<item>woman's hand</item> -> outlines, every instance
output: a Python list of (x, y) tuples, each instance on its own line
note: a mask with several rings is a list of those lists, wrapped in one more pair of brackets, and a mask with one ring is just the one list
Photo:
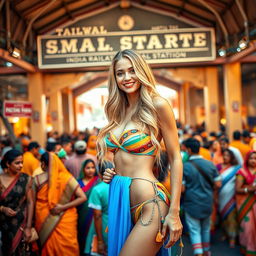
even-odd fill
[(114, 175), (116, 175), (116, 171), (115, 173), (114, 168), (109, 169), (108, 167), (103, 174), (103, 180), (104, 182), (109, 184), (113, 178)]
[(7, 216), (12, 217), (16, 215), (17, 213), (17, 212), (8, 207), (3, 207), (2, 205), (1, 209), (1, 213), (2, 212)]
[(101, 255), (105, 255), (103, 256), (107, 255), (106, 249), (106, 245), (105, 245), (104, 241), (98, 241), (97, 243), (98, 253)]
[(247, 187), (248, 191), (251, 192), (255, 192), (256, 190), (256, 185), (251, 185)]
[(162, 229), (162, 234), (163, 238), (165, 237), (167, 233), (167, 228), (169, 231), (169, 239), (167, 245), (166, 243), (166, 248), (169, 248), (175, 244), (181, 236), (183, 227), (181, 223), (179, 215), (177, 216), (173, 216), (173, 215), (169, 213), (165, 218), (165, 220)]
[(50, 213), (53, 215), (59, 215), (63, 210), (64, 212), (64, 206), (60, 204), (57, 204), (55, 207), (50, 210)]
[(24, 231), (24, 238), (26, 242), (29, 242), (32, 236), (31, 229), (32, 228), (25, 228)]

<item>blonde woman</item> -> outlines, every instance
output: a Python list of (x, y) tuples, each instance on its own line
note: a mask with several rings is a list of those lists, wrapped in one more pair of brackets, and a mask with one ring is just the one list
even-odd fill
[[(110, 184), (108, 236), (108, 255), (115, 256), (138, 256), (169, 255), (169, 248), (180, 238), (182, 231), (182, 226), (179, 216), (182, 173), (182, 163), (179, 150), (179, 146), (176, 126), (174, 116), (171, 108), (167, 101), (160, 97), (155, 88), (155, 81), (151, 70), (143, 58), (133, 50), (125, 50), (117, 53), (112, 62), (109, 79), (109, 98), (104, 109), (110, 123), (101, 130), (97, 142), (99, 159), (102, 160), (108, 150), (113, 151), (115, 170), (106, 169), (104, 176), (104, 181)], [(172, 170), (171, 181), (171, 198), (165, 188), (155, 177), (152, 170), (155, 161), (160, 162), (160, 142), (163, 138)], [(164, 241), (169, 232), (169, 240)], [(162, 247), (164, 243), (166, 248)]]

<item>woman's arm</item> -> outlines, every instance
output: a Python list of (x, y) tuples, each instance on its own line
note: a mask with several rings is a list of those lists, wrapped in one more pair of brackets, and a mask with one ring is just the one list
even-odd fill
[(51, 210), (51, 214), (53, 215), (57, 215), (61, 213), (61, 212), (73, 207), (75, 207), (81, 204), (87, 200), (87, 198), (86, 196), (80, 187), (78, 186), (75, 192), (75, 194), (76, 198), (73, 200), (63, 205), (59, 204), (58, 204), (52, 209)]
[(236, 182), (236, 193), (241, 194), (246, 194), (251, 193), (256, 191), (256, 186), (250, 185), (244, 185), (244, 182), (241, 177), (240, 179), (237, 175)]
[(33, 178), (30, 178), (28, 182), (27, 195), (26, 193), (27, 201), (27, 207), (28, 213), (27, 222), (26, 226), (24, 230), (25, 240), (28, 241), (31, 237), (31, 232), (32, 222), (34, 211), (34, 201), (32, 188)]
[(170, 163), (171, 175), (171, 203), (170, 208), (168, 214), (165, 219), (165, 222), (163, 226), (162, 235), (165, 236), (168, 228), (170, 233), (170, 238), (166, 247), (170, 247), (178, 240), (182, 233), (182, 226), (179, 215), (180, 207), (180, 199), (182, 183), (182, 177), (183, 169), (178, 138), (178, 133), (174, 116), (172, 109), (168, 102), (164, 99), (160, 97), (154, 98), (154, 104), (157, 110), (157, 113), (159, 113), (158, 118), (160, 122), (160, 126), (161, 134), (163, 138)]
[(93, 209), (94, 220), (96, 235), (97, 235), (98, 247), (98, 253), (100, 253), (102, 255), (106, 255), (106, 246), (105, 246), (102, 234), (102, 212), (101, 210)]

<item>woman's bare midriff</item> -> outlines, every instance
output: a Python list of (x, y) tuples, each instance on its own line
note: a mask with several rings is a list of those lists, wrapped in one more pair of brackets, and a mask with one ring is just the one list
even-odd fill
[[(154, 182), (158, 182), (153, 173), (153, 169), (155, 157), (142, 155), (134, 155), (120, 150), (114, 155), (115, 171), (119, 176), (125, 176), (133, 178), (141, 178), (149, 180)], [(152, 183), (144, 180), (138, 179), (133, 179), (130, 189), (130, 194), (131, 206), (133, 206), (153, 198), (155, 193)]]

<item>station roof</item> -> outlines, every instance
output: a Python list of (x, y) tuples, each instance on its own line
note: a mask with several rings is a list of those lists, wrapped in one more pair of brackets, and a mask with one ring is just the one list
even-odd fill
[(135, 2), (142, 5), (169, 12), (179, 17), (184, 17), (192, 21), (197, 22), (203, 26), (215, 27), (216, 31), (219, 32), (219, 39), (223, 38), (226, 29), (226, 31), (229, 36), (238, 36), (244, 34), (245, 30), (245, 23), (247, 23), (250, 30), (256, 29), (256, 1), (252, 0), (171, 0), (149, 1), (145, 0), (137, 1), (94, 0), (25, 0), (10, 0), (11, 10), (28, 24), (31, 20), (35, 19), (32, 25), (33, 30), (37, 34), (44, 34), (53, 29), (86, 14), (114, 3), (119, 2), (125, 7), (127, 2)]
[(135, 3), (158, 10), (168, 12), (178, 18), (185, 18), (204, 27), (214, 27), (216, 32), (216, 44), (218, 49), (224, 45), (230, 48), (235, 41), (236, 45), (244, 36), (248, 40), (256, 40), (256, 0), (153, 0), (124, 0), (120, 1), (112, 0), (1, 0), (0, 3), (1, 16), (0, 21), (0, 27), (4, 28), (0, 33), (0, 48), (8, 49), (5, 41), (8, 28), (8, 8), (10, 16), (9, 27), (11, 38), (11, 44), (23, 49), (26, 53), (27, 59), (32, 63), (36, 63), (36, 36), (46, 34), (53, 30), (70, 22), (75, 21), (80, 17), (91, 13), (119, 2), (121, 7), (126, 8), (130, 6), (130, 4)]

